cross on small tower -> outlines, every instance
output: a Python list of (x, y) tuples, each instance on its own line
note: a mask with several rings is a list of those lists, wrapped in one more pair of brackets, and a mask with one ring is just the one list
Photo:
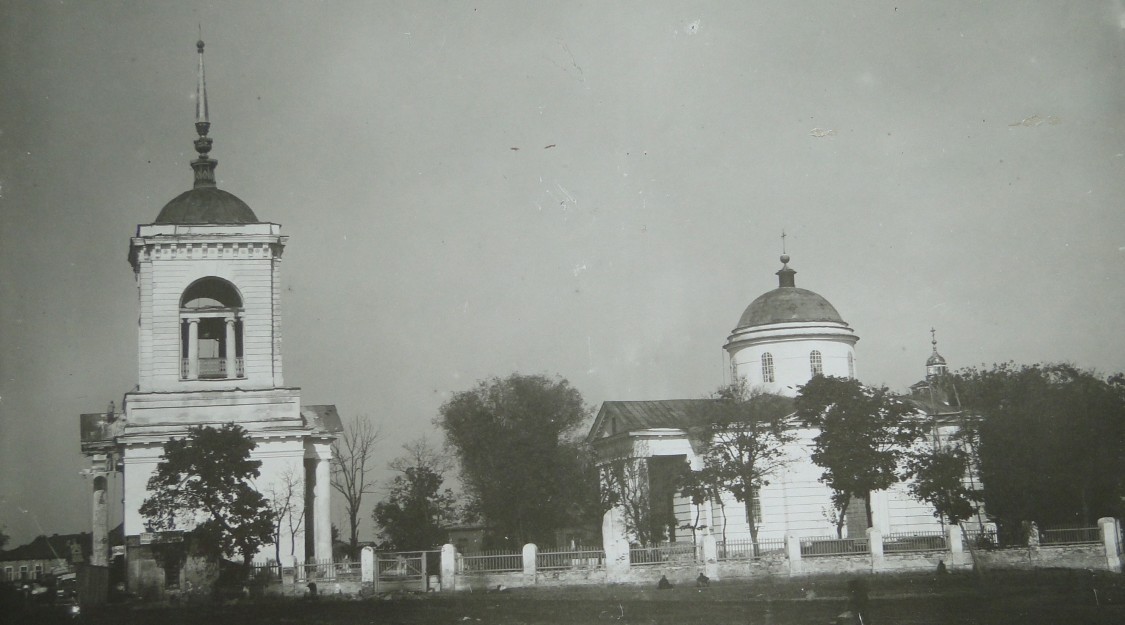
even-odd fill
[(786, 241), (785, 241), (787, 236), (783, 228), (781, 235), (782, 245), (782, 253), (786, 255)]

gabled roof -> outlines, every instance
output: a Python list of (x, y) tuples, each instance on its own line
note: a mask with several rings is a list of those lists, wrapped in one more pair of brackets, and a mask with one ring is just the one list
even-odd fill
[(603, 403), (588, 436), (589, 441), (623, 432), (657, 429), (678, 429), (685, 430), (693, 424), (702, 407), (717, 400), (709, 399), (679, 399), (673, 400), (627, 401), (607, 401)]
[(300, 408), (301, 415), (307, 425), (315, 431), (319, 433), (324, 433), (335, 434), (343, 431), (343, 426), (335, 405), (307, 405)]

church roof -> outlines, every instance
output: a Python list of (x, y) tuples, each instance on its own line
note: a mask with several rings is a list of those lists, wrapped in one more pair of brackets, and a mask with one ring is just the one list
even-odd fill
[(756, 298), (745, 310), (740, 318), (736, 329), (777, 323), (821, 321), (844, 323), (842, 319), (834, 307), (825, 298), (810, 290), (794, 287), (779, 287)]
[(343, 427), (342, 422), (335, 405), (305, 405), (300, 408), (301, 415), (307, 425), (317, 432), (324, 433), (338, 433), (343, 431)]
[(157, 217), (155, 224), (233, 224), (260, 223), (256, 216), (247, 204), (233, 194), (214, 187), (196, 187), (181, 194), (166, 204)]
[(693, 417), (702, 406), (715, 401), (711, 399), (681, 399), (675, 400), (623, 401), (604, 401), (597, 420), (614, 419), (613, 432), (666, 428), (686, 429), (694, 423)]
[(805, 322), (844, 322), (834, 307), (824, 298), (815, 292), (795, 286), (795, 271), (787, 266), (790, 258), (786, 253), (779, 258), (784, 265), (777, 273), (779, 280), (779, 287), (763, 294), (751, 302), (740, 318), (736, 331), (740, 329), (778, 323)]

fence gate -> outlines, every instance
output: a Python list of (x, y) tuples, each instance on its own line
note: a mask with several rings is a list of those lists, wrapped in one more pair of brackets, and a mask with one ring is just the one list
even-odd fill
[(430, 589), (428, 572), (438, 576), (438, 570), (428, 571), (427, 562), (427, 552), (398, 552), (396, 553), (380, 553), (375, 555), (375, 591), (380, 592), (404, 591), (419, 592), (424, 592)]

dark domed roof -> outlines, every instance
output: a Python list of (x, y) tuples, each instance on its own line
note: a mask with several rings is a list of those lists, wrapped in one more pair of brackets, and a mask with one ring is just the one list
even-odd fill
[(947, 364), (945, 359), (935, 349), (931, 355), (926, 362), (926, 366), (942, 365), (943, 366)]
[(214, 187), (197, 187), (181, 194), (166, 204), (157, 217), (155, 224), (232, 224), (259, 223), (254, 213), (246, 203), (232, 194)]
[(758, 297), (746, 308), (739, 321), (737, 329), (776, 323), (821, 321), (844, 323), (837, 311), (825, 298), (810, 290), (789, 286), (783, 286), (768, 292)]

